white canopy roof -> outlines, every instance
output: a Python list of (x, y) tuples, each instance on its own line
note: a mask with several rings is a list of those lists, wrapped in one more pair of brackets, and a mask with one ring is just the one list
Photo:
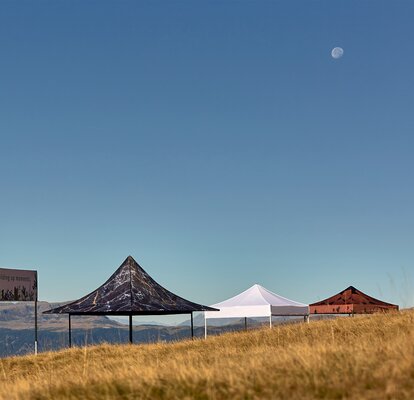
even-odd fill
[(217, 312), (211, 311), (205, 313), (205, 318), (224, 318), (261, 317), (280, 316), (305, 316), (309, 314), (309, 306), (283, 297), (276, 294), (257, 284), (256, 284), (243, 292), (229, 299), (210, 306), (221, 310)]

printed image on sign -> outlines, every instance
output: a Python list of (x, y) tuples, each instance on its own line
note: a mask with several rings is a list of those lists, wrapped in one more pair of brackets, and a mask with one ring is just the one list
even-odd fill
[(37, 271), (9, 269), (0, 268), (0, 301), (37, 301)]

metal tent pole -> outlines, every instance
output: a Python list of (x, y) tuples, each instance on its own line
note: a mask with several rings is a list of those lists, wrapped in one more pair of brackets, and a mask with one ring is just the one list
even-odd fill
[(244, 318), (245, 326), (245, 331), (247, 331), (247, 317)]
[(272, 329), (272, 315), (270, 315), (269, 319), (270, 329)]
[(69, 315), (68, 323), (69, 327), (69, 348), (73, 347), (72, 346), (72, 340), (71, 325), (71, 315), (69, 312), (68, 316)]
[(132, 345), (133, 341), (133, 336), (132, 319), (132, 314), (130, 314), (129, 317), (129, 341)]
[(193, 340), (194, 336), (194, 329), (193, 316), (193, 312), (191, 312), (191, 337)]
[(207, 321), (206, 314), (204, 311), (204, 338), (207, 339)]
[(38, 302), (36, 298), (35, 303), (35, 335), (34, 348), (34, 352), (36, 356), (38, 352), (38, 309)]
[[(130, 302), (131, 312), (132, 310), (133, 302), (132, 283), (132, 279), (131, 262), (129, 265), (129, 276), (130, 296)], [(132, 311), (129, 315), (129, 341), (131, 345), (133, 342), (133, 336), (132, 317)]]
[(35, 305), (35, 329), (34, 348), (34, 354), (37, 355), (38, 353), (38, 296), (38, 278), (37, 271), (35, 271), (35, 280), (34, 284), (35, 296), (35, 301), (34, 299)]

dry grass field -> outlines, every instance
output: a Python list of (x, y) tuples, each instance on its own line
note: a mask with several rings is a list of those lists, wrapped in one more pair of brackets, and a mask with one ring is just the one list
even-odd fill
[(414, 399), (414, 311), (407, 311), (399, 313), (330, 320), (284, 326), (212, 337), (207, 340), (188, 341), (171, 344), (139, 345), (105, 345), (47, 353), (36, 356), (17, 357), (0, 360), (0, 399), (18, 399), (235, 399)]

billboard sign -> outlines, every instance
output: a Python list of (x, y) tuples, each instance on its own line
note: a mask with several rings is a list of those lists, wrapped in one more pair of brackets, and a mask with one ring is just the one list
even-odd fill
[(0, 301), (37, 301), (37, 271), (29, 270), (21, 270), (0, 268)]

